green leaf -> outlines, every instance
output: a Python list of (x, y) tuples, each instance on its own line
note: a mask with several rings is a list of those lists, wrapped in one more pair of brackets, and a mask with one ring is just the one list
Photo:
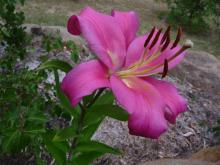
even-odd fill
[(128, 113), (121, 108), (117, 106), (113, 105), (106, 104), (104, 105), (97, 105), (90, 108), (89, 109), (85, 117), (84, 123), (86, 124), (84, 125), (89, 125), (97, 121), (93, 119), (98, 119), (102, 117), (108, 116), (115, 119), (122, 121), (127, 121), (129, 116)]
[(54, 143), (47, 142), (45, 143), (46, 145), (47, 150), (48, 150), (52, 155), (55, 159), (57, 164), (59, 165), (63, 165), (64, 164), (66, 160), (66, 156), (65, 152), (64, 152), (53, 144)]
[(86, 142), (82, 142), (78, 143), (76, 149), (75, 147), (75, 151), (82, 152), (93, 152), (108, 153), (116, 154), (116, 155), (120, 154), (120, 151), (117, 149), (111, 147), (105, 144), (95, 141), (84, 141)]
[(76, 63), (77, 63), (79, 59), (78, 52), (74, 50), (71, 52), (71, 59)]
[(17, 130), (13, 131), (15, 132), (10, 132), (8, 135), (3, 138), (3, 143), (2, 141), (3, 147), (2, 145), (3, 149), (3, 153), (4, 152), (8, 153), (6, 152), (14, 153), (21, 152), (21, 150), (25, 148), (29, 143), (30, 141), (30, 137), (25, 134), (23, 134)]
[(53, 141), (64, 141), (70, 138), (73, 138), (77, 136), (75, 132), (75, 128), (73, 127), (67, 127), (69, 128), (64, 128), (64, 129), (56, 133), (57, 134), (53, 137)]
[(30, 113), (27, 115), (29, 115), (26, 120), (30, 121), (43, 123), (47, 122), (47, 120), (46, 116), (42, 113)]
[(62, 71), (67, 73), (68, 72), (72, 69), (72, 66), (68, 63), (67, 62), (55, 59), (52, 60), (48, 61), (47, 61), (40, 65), (38, 69), (38, 70), (51, 69), (60, 69)]
[(66, 153), (61, 149), (55, 145), (51, 139), (51, 136), (52, 138), (54, 133), (52, 132), (47, 132), (47, 134), (45, 134), (43, 138), (45, 146), (49, 153), (51, 153), (51, 154), (56, 161), (56, 163), (57, 165), (61, 165), (65, 164), (66, 160)]
[(87, 153), (82, 153), (78, 156), (77, 157), (73, 157), (72, 161), (71, 159), (71, 164), (78, 165), (87, 165), (97, 158), (104, 154), (105, 153), (97, 152), (91, 152)]
[(58, 73), (56, 69), (54, 69), (54, 73), (55, 81), (56, 84), (55, 85), (56, 93), (58, 97), (60, 100), (62, 107), (69, 112), (72, 116), (76, 116), (77, 114), (76, 110), (71, 106), (69, 101), (65, 95), (61, 92), (60, 87), (59, 77)]
[(69, 151), (70, 147), (67, 141), (64, 141), (60, 142), (53, 142), (54, 145), (61, 150), (66, 153)]
[(104, 118), (103, 116), (102, 118), (98, 118), (100, 119), (96, 121), (98, 122), (92, 123), (94, 124), (89, 125), (83, 129), (81, 135), (82, 133), (82, 137), (78, 140), (82, 141), (81, 140), (83, 141), (90, 140), (90, 139), (98, 128), (102, 122)]
[(19, 131), (15, 130), (17, 131), (15, 131), (11, 133), (10, 134), (10, 135), (4, 138), (3, 139), (3, 144), (2, 142), (3, 146), (3, 152), (7, 152), (10, 151), (13, 145), (13, 143), (19, 135)]
[(45, 133), (45, 129), (37, 129), (35, 130), (26, 130), (23, 132), (33, 134)]
[(103, 95), (98, 98), (98, 99), (94, 104), (94, 105), (98, 105), (109, 104), (113, 105), (114, 100), (114, 96), (113, 96), (112, 92), (108, 91), (106, 91)]

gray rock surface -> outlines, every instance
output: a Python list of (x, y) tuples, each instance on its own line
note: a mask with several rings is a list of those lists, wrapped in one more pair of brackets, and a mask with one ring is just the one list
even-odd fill
[(196, 160), (192, 160), (176, 159), (159, 159), (161, 160), (152, 161), (139, 164), (142, 165), (215, 165), (214, 163), (202, 161)]

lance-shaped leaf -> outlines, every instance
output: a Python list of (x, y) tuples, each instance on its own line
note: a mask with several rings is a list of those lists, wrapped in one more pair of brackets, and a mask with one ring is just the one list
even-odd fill
[(83, 141), (85, 142), (80, 142), (78, 143), (76, 148), (75, 149), (76, 152), (93, 152), (108, 153), (116, 154), (116, 155), (120, 154), (120, 151), (117, 149), (111, 147), (105, 144), (95, 141)]
[(90, 108), (89, 109), (85, 117), (84, 124), (85, 125), (89, 125), (95, 122), (101, 118), (107, 116), (108, 116), (115, 119), (122, 121), (127, 121), (129, 116), (128, 113), (121, 108), (115, 105), (103, 104), (105, 105), (97, 105)]
[(66, 160), (66, 154), (63, 148), (60, 145), (62, 144), (57, 145), (56, 142), (53, 142), (52, 139), (54, 136), (55, 132), (47, 132), (43, 137), (43, 141), (45, 145), (47, 150), (53, 157), (54, 159), (55, 157), (56, 163), (57, 165), (61, 165), (65, 164)]
[(70, 104), (70, 103), (66, 96), (61, 92), (60, 88), (59, 75), (57, 70), (55, 69), (54, 69), (55, 85), (56, 93), (58, 97), (60, 100), (62, 107), (69, 112), (72, 116), (76, 116), (77, 115), (75, 110), (74, 109)]
[(54, 60), (47, 61), (40, 65), (40, 68), (39, 66), (38, 70), (51, 69), (58, 69), (62, 71), (67, 73), (68, 72), (72, 69), (72, 66), (70, 64), (66, 62), (61, 60), (53, 59)]
[(97, 152), (88, 152), (90, 153), (85, 152), (87, 153), (82, 153), (78, 156), (77, 157), (73, 157), (71, 161), (71, 164), (78, 165), (89, 165), (89, 163), (90, 163), (97, 158), (104, 154), (105, 153)]
[(104, 118), (103, 116), (102, 118), (98, 118), (100, 119), (98, 120), (92, 124), (89, 125), (83, 129), (81, 133), (82, 135), (82, 137), (78, 140), (82, 141), (81, 140), (83, 141), (90, 140), (93, 135), (98, 128), (102, 122)]
[(73, 126), (71, 127), (65, 128), (58, 132), (56, 134), (53, 138), (53, 141), (64, 141), (70, 138), (73, 138), (77, 136), (75, 132), (75, 128)]
[(114, 101), (114, 97), (112, 93), (113, 92), (107, 91), (103, 94), (103, 95), (98, 98), (98, 100), (93, 104), (96, 105), (102, 105), (109, 104), (113, 105)]

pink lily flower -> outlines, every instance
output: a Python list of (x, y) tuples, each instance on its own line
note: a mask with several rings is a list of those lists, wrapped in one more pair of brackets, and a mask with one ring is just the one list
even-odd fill
[(161, 29), (159, 30), (155, 28), (148, 34), (138, 37), (136, 35), (139, 25), (138, 15), (134, 12), (126, 12), (112, 11), (111, 15), (102, 14), (89, 7), (85, 7), (78, 16), (74, 15), (70, 17), (67, 28), (70, 33), (74, 35), (82, 35), (88, 43), (91, 50), (97, 55), (98, 59), (82, 63), (78, 65), (68, 73), (62, 81), (61, 88), (68, 98), (73, 106), (77, 105), (84, 96), (92, 94), (96, 90), (100, 88), (107, 88), (111, 89), (116, 98), (117, 102), (129, 113), (128, 125), (130, 134), (135, 135), (152, 138), (157, 138), (168, 129), (168, 122), (175, 123), (177, 115), (186, 110), (187, 104), (185, 99), (179, 95), (175, 87), (169, 83), (151, 77), (152, 75), (160, 73), (164, 78), (167, 72), (180, 62), (185, 55), (185, 50), (191, 46), (187, 45), (183, 46), (178, 45), (181, 34), (181, 29), (178, 30), (177, 38), (173, 43), (170, 39), (170, 26), (163, 34)]

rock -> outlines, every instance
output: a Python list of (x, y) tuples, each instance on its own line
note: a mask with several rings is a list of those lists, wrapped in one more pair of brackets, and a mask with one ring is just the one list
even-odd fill
[(38, 26), (34, 26), (30, 28), (31, 33), (35, 35), (43, 35), (44, 34), (42, 30), (41, 26), (37, 25)]
[(63, 41), (69, 41), (69, 40), (73, 41), (78, 45), (83, 45), (85, 44), (83, 38), (79, 36), (75, 36), (70, 34), (65, 27), (59, 26), (47, 26), (31, 24), (27, 24), (23, 25), (26, 27), (26, 32), (30, 34), (41, 35), (47, 35), (51, 34), (50, 35), (59, 37), (60, 36), (62, 37)]
[(193, 85), (198, 88), (199, 88), (204, 91), (212, 92), (218, 95), (220, 95), (220, 84), (219, 86), (220, 80), (220, 63), (218, 59), (214, 56), (206, 52), (198, 51), (189, 51), (189, 52), (185, 59), (171, 71), (171, 74), (176, 77), (183, 81), (185, 80)]
[(199, 160), (213, 162), (219, 162), (220, 165), (220, 146), (214, 146), (216, 147), (212, 147), (200, 150), (200, 151), (192, 155), (191, 159), (195, 160)]
[(207, 161), (192, 160), (176, 159), (159, 159), (161, 160), (152, 161), (138, 164), (141, 165), (214, 165), (214, 163), (206, 162)]

